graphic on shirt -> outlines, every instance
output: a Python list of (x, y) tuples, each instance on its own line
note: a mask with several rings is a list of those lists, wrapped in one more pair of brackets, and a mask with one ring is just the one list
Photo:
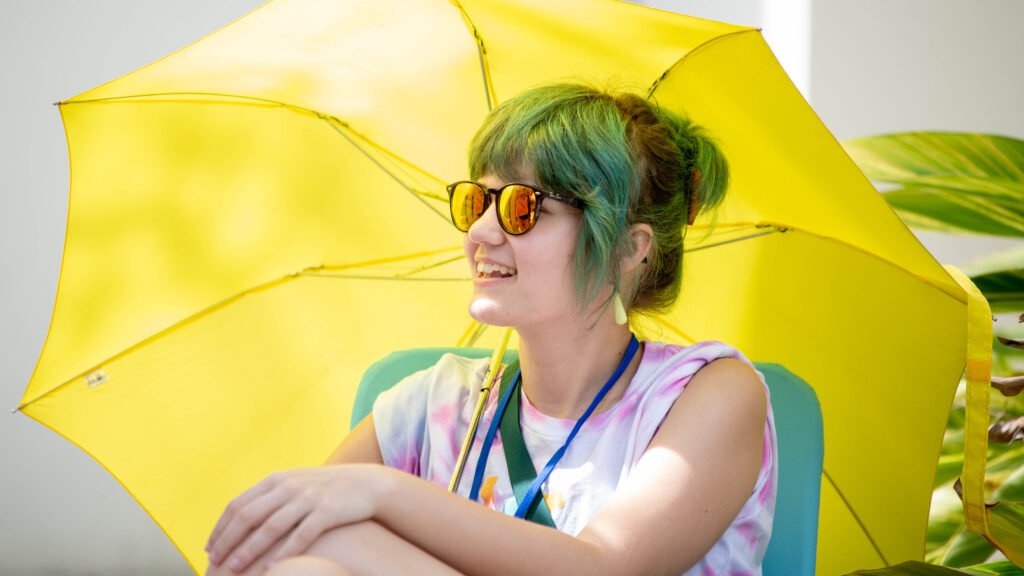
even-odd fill
[(562, 493), (556, 493), (544, 495), (544, 499), (549, 509), (549, 510), (553, 511), (564, 507), (564, 503)]
[(487, 506), (493, 509), (495, 508), (494, 503), (494, 487), (498, 479), (498, 476), (491, 476), (486, 478), (481, 487), (480, 492), (480, 496), (483, 503)]

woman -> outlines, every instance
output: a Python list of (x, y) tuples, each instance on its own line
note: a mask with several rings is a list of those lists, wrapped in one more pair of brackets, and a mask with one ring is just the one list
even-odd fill
[[(475, 280), (469, 313), (484, 324), (515, 327), (520, 338), (519, 366), (506, 369), (504, 402), (492, 393), (456, 496), (445, 491), (486, 370), (486, 362), (446, 355), (435, 367), (410, 377), (378, 399), (372, 415), (356, 427), (322, 468), (276, 473), (231, 502), (210, 539), (211, 574), (382, 574), (411, 573), (758, 574), (770, 532), (775, 496), (775, 439), (764, 382), (740, 353), (723, 343), (705, 342), (686, 347), (635, 341), (626, 323), (626, 314), (658, 311), (672, 303), (680, 290), (683, 231), (699, 211), (715, 207), (725, 190), (728, 170), (721, 154), (699, 128), (635, 95), (610, 95), (576, 84), (537, 87), (502, 104), (490, 113), (470, 146), (470, 180), (449, 186), (454, 224), (465, 233), (465, 252)], [(502, 415), (521, 404), (520, 430), (544, 497), (516, 496), (505, 459), (517, 432), (494, 420), (500, 402)], [(557, 530), (512, 516), (547, 514)]]

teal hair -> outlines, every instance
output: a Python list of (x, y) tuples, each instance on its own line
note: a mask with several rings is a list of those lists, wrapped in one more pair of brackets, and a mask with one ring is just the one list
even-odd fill
[[(634, 310), (657, 310), (672, 303), (678, 294), (681, 280), (682, 240), (691, 201), (704, 209), (718, 204), (725, 191), (728, 173), (724, 158), (702, 130), (687, 120), (634, 94), (613, 95), (579, 84), (554, 84), (531, 89), (499, 105), (488, 115), (469, 147), (469, 176), (475, 180), (488, 173), (508, 182), (528, 176), (542, 189), (580, 199), (585, 204), (574, 257), (573, 270), (577, 302), (585, 309), (609, 283)], [(654, 232), (645, 270), (631, 287), (622, 286), (619, 260), (632, 252), (629, 228), (640, 221), (649, 224)], [(701, 177), (695, 181), (693, 171), (700, 171)]]

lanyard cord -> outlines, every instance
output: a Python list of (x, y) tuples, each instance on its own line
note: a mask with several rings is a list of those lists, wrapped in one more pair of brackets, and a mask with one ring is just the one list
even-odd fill
[[(568, 447), (586, 421), (624, 372), (639, 348), (639, 343), (635, 335), (632, 335), (629, 345), (624, 356), (616, 370), (595, 397), (585, 412), (577, 421), (565, 442), (551, 457), (541, 472), (533, 481), (525, 497), (518, 505), (515, 517), (524, 518), (532, 503), (536, 498), (543, 484), (564, 455)], [(478, 499), (488, 456), (501, 419), (504, 414), (513, 393), (518, 393), (521, 371), (516, 373), (514, 381), (516, 385), (509, 386), (501, 398), (484, 440), (477, 463), (469, 498), (474, 501)]]

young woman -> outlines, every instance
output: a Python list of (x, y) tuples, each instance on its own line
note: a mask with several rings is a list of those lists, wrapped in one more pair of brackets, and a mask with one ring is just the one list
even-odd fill
[[(491, 393), (456, 496), (446, 491), (488, 364), (447, 354), (435, 367), (411, 376), (379, 398), (370, 417), (357, 426), (322, 468), (276, 473), (232, 501), (209, 539), (210, 574), (589, 574), (758, 574), (770, 533), (775, 496), (776, 452), (771, 411), (764, 382), (739, 351), (719, 342), (704, 342), (685, 347), (635, 340), (625, 315), (657, 311), (671, 305), (681, 288), (683, 232), (696, 214), (719, 203), (727, 184), (726, 160), (699, 127), (635, 95), (610, 95), (588, 87), (565, 84), (532, 89), (492, 110), (470, 146), (470, 180), (449, 186), (454, 224), (465, 233), (465, 251), (475, 282), (469, 313), (481, 323), (514, 327), (519, 334), (519, 364), (505, 369), (503, 393)], [(523, 492), (522, 467), (506, 463), (528, 451), (529, 485), (538, 495)]]

